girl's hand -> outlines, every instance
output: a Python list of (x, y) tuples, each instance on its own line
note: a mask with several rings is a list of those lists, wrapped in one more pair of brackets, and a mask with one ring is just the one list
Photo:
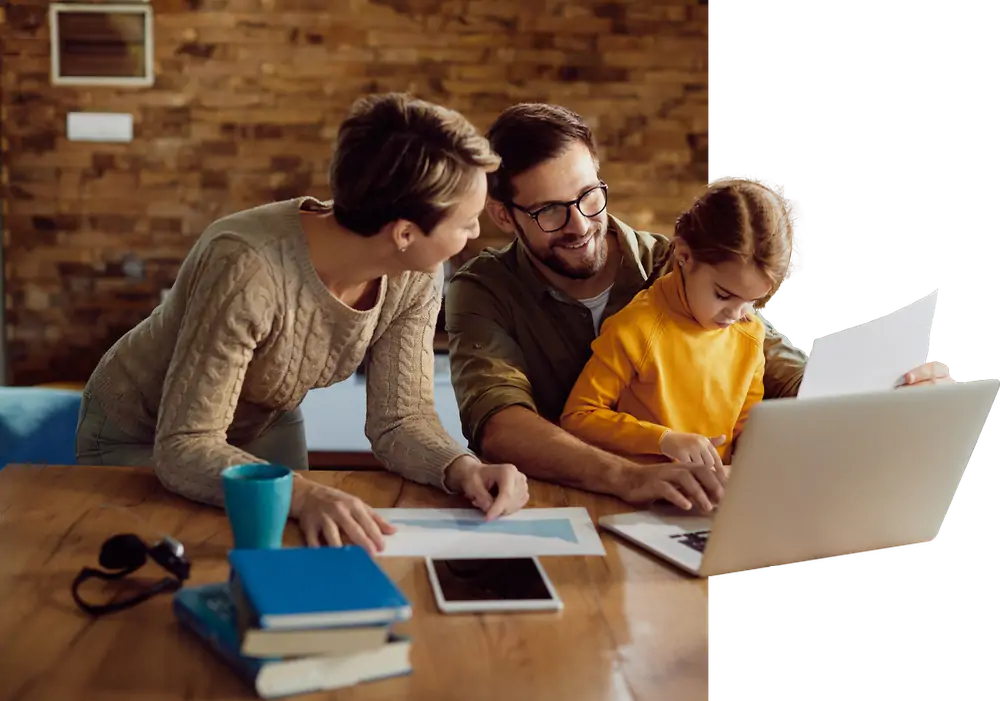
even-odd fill
[(660, 442), (660, 449), (662, 454), (676, 461), (693, 465), (703, 465), (714, 469), (718, 472), (723, 472), (723, 464), (717, 448), (725, 442), (725, 436), (717, 436), (710, 439), (698, 434), (667, 431), (662, 436)]
[(395, 528), (376, 513), (361, 499), (340, 490), (316, 483), (301, 477), (294, 481), (291, 515), (297, 519), (308, 546), (317, 547), (323, 542), (328, 545), (338, 547), (342, 545), (342, 532), (353, 543), (362, 547), (372, 556), (384, 549), (384, 535), (395, 533)]

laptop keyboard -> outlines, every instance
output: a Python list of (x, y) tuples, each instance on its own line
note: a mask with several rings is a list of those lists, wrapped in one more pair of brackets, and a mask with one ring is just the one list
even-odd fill
[(699, 552), (704, 552), (710, 530), (705, 530), (695, 531), (672, 535), (671, 537), (677, 540), (681, 543)]

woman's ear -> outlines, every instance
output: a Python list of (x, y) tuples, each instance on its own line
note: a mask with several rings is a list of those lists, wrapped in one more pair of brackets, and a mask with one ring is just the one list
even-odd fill
[(493, 198), (487, 198), (486, 206), (486, 210), (489, 216), (494, 223), (503, 233), (513, 236), (516, 232), (516, 228), (510, 212), (501, 202)]
[(403, 219), (399, 219), (387, 225), (389, 228), (389, 236), (393, 244), (399, 252), (405, 252), (412, 243), (416, 236), (421, 234), (419, 228), (412, 222)]

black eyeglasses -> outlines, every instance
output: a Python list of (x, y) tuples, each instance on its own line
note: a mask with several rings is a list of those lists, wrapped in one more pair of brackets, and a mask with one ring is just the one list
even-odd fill
[(512, 202), (507, 202), (510, 206), (523, 212), (532, 218), (540, 229), (548, 234), (562, 229), (569, 222), (570, 214), (570, 208), (575, 206), (583, 216), (590, 218), (598, 215), (605, 210), (607, 203), (607, 192), (608, 186), (602, 181), (599, 185), (584, 192), (574, 201), (548, 204), (536, 210), (531, 211)]

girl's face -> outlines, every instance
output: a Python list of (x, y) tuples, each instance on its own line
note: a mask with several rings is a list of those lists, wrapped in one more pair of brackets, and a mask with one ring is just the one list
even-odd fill
[(772, 284), (760, 269), (751, 263), (729, 262), (713, 265), (694, 261), (689, 250), (682, 242), (678, 242), (677, 259), (683, 277), (686, 296), (691, 312), (697, 322), (705, 329), (721, 329), (750, 316), (754, 311), (754, 303), (771, 293)]

